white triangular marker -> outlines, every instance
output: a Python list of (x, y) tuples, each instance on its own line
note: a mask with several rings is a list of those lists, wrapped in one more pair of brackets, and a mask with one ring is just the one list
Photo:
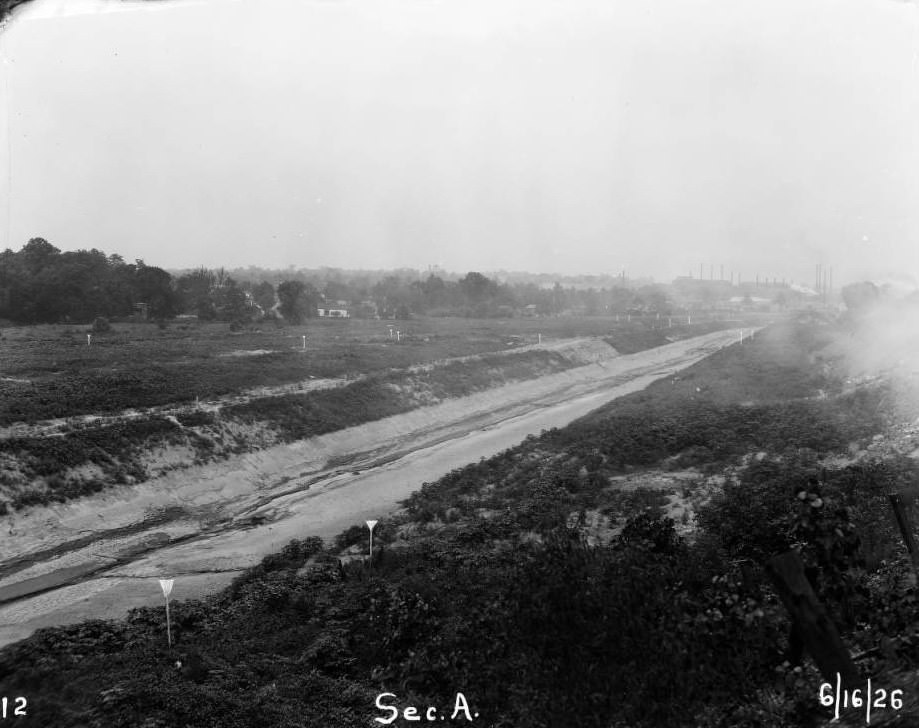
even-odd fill
[(372, 531), (375, 526), (378, 522), (377, 520), (367, 520), (366, 523), (367, 527)]
[(174, 579), (159, 579), (159, 582), (165, 597), (169, 598), (168, 597), (171, 592), (174, 583)]

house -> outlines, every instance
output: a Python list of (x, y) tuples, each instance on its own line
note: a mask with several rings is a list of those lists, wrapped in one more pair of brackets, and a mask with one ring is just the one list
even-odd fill
[(318, 308), (317, 313), (319, 317), (338, 318), (350, 318), (349, 310), (342, 308), (330, 309), (322, 308)]

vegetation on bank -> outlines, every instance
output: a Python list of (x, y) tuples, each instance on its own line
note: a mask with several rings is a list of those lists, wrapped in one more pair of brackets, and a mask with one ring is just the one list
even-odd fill
[[(0, 493), (9, 499), (0, 503), (0, 511), (69, 500), (94, 493), (112, 485), (141, 482), (163, 471), (163, 466), (147, 465), (164, 448), (185, 448), (185, 465), (198, 464), (277, 443), (308, 438), (405, 412), (422, 404), (470, 394), (514, 380), (531, 378), (575, 367), (579, 363), (556, 352), (538, 350), (487, 356), (471, 361), (457, 361), (415, 372), (392, 370), (338, 387), (302, 393), (253, 398), (243, 403), (227, 405), (215, 413), (198, 410), (183, 411), (174, 416), (150, 415), (99, 426), (91, 422), (71, 427), (62, 434), (0, 437)], [(144, 386), (152, 387), (157, 378), (145, 379)]]
[[(311, 538), (291, 543), (210, 599), (172, 604), (174, 649), (166, 648), (162, 608), (136, 609), (125, 622), (98, 622), (46, 630), (0, 651), (0, 683), (9, 694), (29, 694), (31, 722), (48, 726), (365, 725), (390, 713), (373, 707), (377, 694), (395, 693), (389, 704), (452, 711), (459, 690), (485, 726), (811, 726), (832, 715), (818, 702), (819, 676), (791, 639), (788, 618), (762, 572), (764, 559), (793, 547), (800, 551), (816, 588), (849, 646), (871, 655), (858, 663), (876, 679), (919, 661), (914, 588), (904, 580), (907, 567), (884, 504), (887, 489), (913, 490), (912, 463), (895, 459), (829, 467), (820, 456), (862, 443), (883, 426), (884, 387), (819, 398), (839, 384), (828, 370), (815, 377), (811, 356), (820, 346), (819, 332), (777, 327), (748, 345), (725, 350), (690, 369), (681, 382), (666, 381), (602, 409), (568, 428), (547, 432), (491, 459), (457, 470), (409, 498), (405, 512), (378, 525), (372, 573), (360, 559), (341, 566), (335, 556), (341, 548), (366, 549), (366, 530), (351, 528), (331, 547)], [(633, 514), (616, 537), (593, 547), (584, 540), (584, 514), (616, 499), (608, 477), (654, 465), (669, 467), (688, 451), (695, 463), (728, 476), (722, 493), (699, 511), (697, 537), (686, 541), (653, 509)], [(740, 405), (704, 392), (717, 383), (751, 399)], [(803, 360), (781, 342), (793, 333), (804, 347)], [(744, 363), (756, 361), (760, 368), (747, 376)], [(757, 427), (742, 427), (745, 411)]]
[[(415, 321), (399, 343), (394, 342), (380, 323), (332, 322), (310, 328), (307, 352), (290, 345), (301, 337), (285, 331), (231, 334), (212, 325), (154, 333), (150, 327), (118, 325), (87, 345), (70, 327), (7, 331), (0, 342), (7, 353), (4, 370), (12, 375), (0, 381), (0, 426), (96, 413), (103, 414), (176, 404), (180, 406), (95, 422), (92, 418), (65, 423), (50, 432), (11, 431), (0, 439), (0, 512), (87, 496), (112, 486), (140, 482), (172, 470), (380, 419), (449, 398), (464, 396), (506, 383), (560, 372), (583, 363), (573, 354), (543, 349), (514, 351), (517, 346), (536, 338), (525, 326), (511, 338), (501, 325), (445, 321)], [(241, 387), (280, 385), (318, 375), (352, 375), (367, 366), (371, 373), (335, 388), (259, 396), (253, 393), (239, 402), (201, 410), (182, 403), (240, 391)], [(547, 337), (566, 329), (567, 334), (606, 332), (612, 340), (627, 340), (632, 348), (667, 343), (661, 332), (642, 324), (615, 326), (594, 319), (542, 322)], [(698, 334), (719, 327), (716, 321), (666, 332), (670, 339)], [(475, 354), (488, 345), (505, 351)], [(474, 359), (450, 357), (473, 353)]]

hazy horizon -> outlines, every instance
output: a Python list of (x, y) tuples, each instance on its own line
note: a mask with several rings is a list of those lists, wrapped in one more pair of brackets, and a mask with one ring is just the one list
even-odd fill
[(891, 0), (782, 0), (774, 3), (656, 0), (637, 5), (615, 2), (388, 0), (372, 3), (344, 0), (242, 2), (171, 0), (143, 4), (98, 0), (35, 0), (19, 8), (0, 35), (4, 119), (0, 123), (0, 156), (8, 169), (0, 182), (7, 204), (0, 206), (0, 248), (19, 249), (30, 237), (43, 237), (62, 250), (93, 247), (168, 268), (314, 268), (515, 271), (564, 275), (618, 274), (666, 281), (680, 275), (742, 275), (813, 282), (815, 265), (833, 266), (836, 285), (863, 277), (919, 280), (919, 5)]

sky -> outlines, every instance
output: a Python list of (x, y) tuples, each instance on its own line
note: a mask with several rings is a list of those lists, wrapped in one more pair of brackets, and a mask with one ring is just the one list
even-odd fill
[(509, 270), (566, 274), (620, 272), (659, 279), (710, 271), (812, 282), (816, 264), (834, 268), (834, 281), (896, 278), (919, 284), (919, 3), (892, 0), (386, 0), (35, 0), (17, 10), (0, 35), (0, 248), (18, 248), (38, 235), (64, 250), (95, 248), (170, 269), (209, 266), (388, 268), (440, 266), (451, 272)]

